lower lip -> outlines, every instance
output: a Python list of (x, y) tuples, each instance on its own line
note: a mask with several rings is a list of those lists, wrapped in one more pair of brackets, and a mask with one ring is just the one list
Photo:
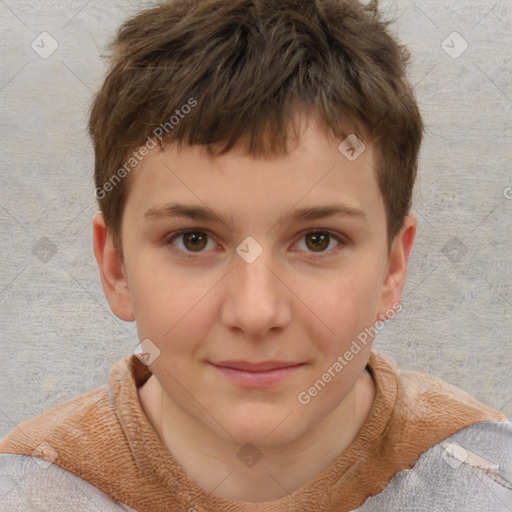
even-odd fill
[(254, 372), (244, 370), (240, 370), (232, 368), (212, 365), (218, 370), (224, 374), (229, 380), (237, 384), (245, 387), (262, 388), (274, 385), (291, 376), (302, 368), (303, 365), (299, 365), (271, 370), (266, 371)]

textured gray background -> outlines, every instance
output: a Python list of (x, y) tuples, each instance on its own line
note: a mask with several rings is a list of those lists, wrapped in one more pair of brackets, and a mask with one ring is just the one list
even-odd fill
[[(2, 151), (0, 157), (0, 260), (1, 346), (3, 355), (0, 365), (0, 438), (21, 422), (57, 404), (104, 383), (111, 364), (131, 353), (138, 344), (135, 326), (118, 320), (110, 311), (103, 295), (91, 246), (91, 220), (96, 208), (93, 196), (92, 149), (86, 133), (87, 111), (92, 93), (98, 89), (105, 68), (99, 53), (123, 18), (154, 2), (85, 0), (0, 0), (0, 99)], [(410, 74), (428, 129), (423, 149), (414, 209), (420, 223), (403, 298), (404, 311), (380, 333), (376, 348), (391, 355), (403, 367), (430, 372), (470, 392), (474, 396), (512, 416), (512, 188), (512, 80), (512, 1), (399, 0), (382, 2), (383, 11), (397, 20), (393, 28), (414, 54)], [(47, 60), (40, 57), (30, 45), (45, 30), (58, 42), (58, 48)], [(470, 46), (461, 56), (452, 59), (441, 46), (444, 39), (454, 52), (461, 46), (451, 34), (457, 30)]]

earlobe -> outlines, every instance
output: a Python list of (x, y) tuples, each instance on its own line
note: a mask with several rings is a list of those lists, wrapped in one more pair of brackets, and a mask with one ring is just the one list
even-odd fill
[(106, 226), (102, 212), (97, 212), (93, 219), (93, 248), (98, 267), (103, 290), (112, 311), (121, 320), (129, 322), (135, 320), (127, 279), (122, 258), (118, 251), (114, 248), (111, 237)]
[(384, 321), (393, 316), (391, 311), (396, 311), (401, 302), (401, 293), (405, 283), (408, 260), (411, 252), (415, 237), (417, 225), (417, 221), (414, 215), (410, 214), (406, 217), (402, 228), (393, 241), (388, 263), (387, 274), (381, 289), (377, 320)]

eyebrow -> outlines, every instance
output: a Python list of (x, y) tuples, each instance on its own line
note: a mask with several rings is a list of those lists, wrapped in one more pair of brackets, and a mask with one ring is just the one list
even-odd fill
[[(232, 231), (234, 223), (233, 216), (226, 217), (219, 213), (215, 212), (209, 208), (201, 205), (191, 204), (170, 203), (157, 207), (153, 207), (146, 211), (144, 215), (144, 219), (163, 218), (187, 218), (207, 222), (216, 222), (224, 224)], [(340, 204), (332, 204), (315, 207), (303, 207), (292, 210), (281, 218), (279, 222), (288, 222), (320, 219), (337, 216), (356, 218), (367, 222), (368, 218), (367, 214), (359, 209)]]

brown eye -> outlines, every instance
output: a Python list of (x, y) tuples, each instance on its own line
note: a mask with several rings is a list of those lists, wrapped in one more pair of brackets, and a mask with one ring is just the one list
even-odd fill
[(315, 252), (323, 252), (329, 245), (331, 237), (330, 233), (315, 232), (305, 235), (307, 247)]
[(191, 252), (202, 251), (206, 246), (208, 241), (208, 237), (205, 233), (199, 232), (190, 232), (182, 235), (185, 248)]
[[(197, 254), (206, 253), (210, 249), (214, 249), (216, 245), (215, 243), (205, 231), (183, 231), (182, 232), (176, 233), (171, 237), (167, 239), (164, 243), (175, 247), (180, 252), (190, 254), (196, 253)], [(207, 247), (209, 243), (211, 247)]]

